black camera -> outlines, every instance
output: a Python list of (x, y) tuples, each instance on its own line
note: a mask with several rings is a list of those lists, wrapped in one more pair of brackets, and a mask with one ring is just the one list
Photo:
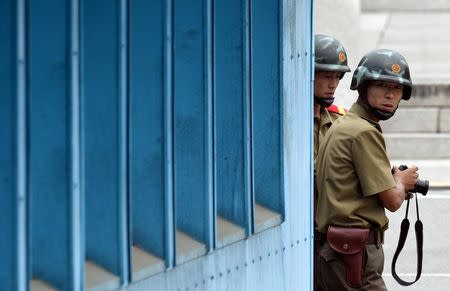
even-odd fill
[[(417, 181), (415, 185), (414, 184), (414, 189), (410, 192), (420, 193), (425, 196), (427, 194), (429, 187), (429, 181), (427, 180), (421, 180), (417, 179)], [(405, 165), (401, 165), (397, 168), (401, 171), (408, 169), (409, 168)]]

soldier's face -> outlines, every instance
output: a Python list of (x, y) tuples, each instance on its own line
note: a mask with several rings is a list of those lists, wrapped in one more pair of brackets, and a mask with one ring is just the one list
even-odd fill
[(403, 91), (403, 85), (397, 83), (385, 81), (373, 81), (368, 85), (367, 92), (367, 98), (370, 105), (375, 108), (388, 112), (393, 112), (397, 109), (402, 97)]
[(333, 97), (336, 89), (340, 81), (340, 77), (341, 73), (339, 72), (325, 71), (315, 71), (314, 90), (314, 96), (319, 97), (325, 98), (329, 98)]

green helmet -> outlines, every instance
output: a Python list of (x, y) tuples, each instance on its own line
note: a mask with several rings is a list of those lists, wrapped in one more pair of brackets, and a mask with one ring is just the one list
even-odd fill
[(315, 71), (329, 71), (342, 72), (341, 78), (344, 76), (345, 72), (349, 72), (351, 71), (347, 64), (347, 56), (346, 52), (344, 48), (340, 42), (334, 38), (326, 35), (315, 35)]
[(358, 89), (365, 81), (370, 80), (390, 81), (404, 85), (403, 86), (403, 92), (402, 99), (409, 100), (411, 96), (412, 84), (409, 68), (405, 58), (400, 54), (392, 50), (384, 49), (377, 49), (368, 53), (362, 58), (354, 72), (350, 88), (352, 90)]

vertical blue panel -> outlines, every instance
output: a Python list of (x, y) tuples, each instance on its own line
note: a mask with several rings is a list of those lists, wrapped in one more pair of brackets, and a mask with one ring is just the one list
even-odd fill
[(14, 25), (14, 10), (12, 1), (2, 1), (0, 4), (0, 38), (4, 40), (4, 44), (0, 46), (0, 97), (0, 125), (0, 138), (3, 142), (0, 143), (0, 202), (0, 228), (2, 229), (3, 237), (0, 241), (0, 256), (3, 262), (0, 266), (0, 289), (12, 290), (16, 280), (15, 276), (16, 256), (16, 244), (15, 235), (16, 221), (15, 217), (16, 211), (15, 203), (16, 195), (14, 191), (14, 171), (15, 167), (14, 154), (14, 130), (15, 126), (14, 113), (15, 102), (14, 77), (15, 73), (14, 66), (15, 53), (14, 50), (15, 46)]
[(91, 260), (120, 276), (123, 283), (127, 283), (129, 276), (129, 253), (127, 219), (127, 182), (126, 147), (127, 143), (126, 130), (126, 112), (127, 108), (125, 72), (126, 60), (125, 56), (126, 50), (124, 3), (118, 0), (113, 1), (87, 0), (82, 2), (82, 61), (82, 105), (83, 153), (84, 154), (83, 171), (86, 211), (86, 251), (87, 259)]
[(16, 88), (17, 98), (16, 112), (17, 116), (16, 120), (17, 124), (16, 131), (16, 152), (15, 156), (17, 160), (16, 179), (16, 184), (17, 200), (16, 207), (17, 211), (16, 218), (17, 257), (16, 265), (17, 291), (23, 291), (28, 290), (30, 279), (29, 271), (30, 267), (29, 251), (29, 204), (28, 179), (28, 157), (27, 146), (28, 142), (27, 111), (27, 80), (26, 75), (27, 71), (26, 38), (26, 13), (25, 0), (20, 0), (16, 2), (17, 6), (17, 28), (16, 32), (17, 56)]
[(129, 154), (128, 138), (129, 108), (128, 96), (129, 92), (128, 81), (129, 77), (128, 34), (129, 27), (128, 22), (128, 0), (120, 0), (119, 29), (119, 81), (119, 131), (118, 141), (119, 145), (119, 177), (118, 181), (119, 189), (119, 239), (120, 253), (119, 257), (120, 261), (121, 275), (122, 283), (127, 284), (131, 279), (131, 236), (131, 232), (129, 206), (130, 202), (128, 190), (129, 186), (128, 175), (129, 177), (129, 162), (128, 158)]
[(73, 280), (72, 286), (73, 290), (82, 290), (84, 283), (84, 268), (85, 262), (84, 239), (84, 200), (82, 196), (81, 185), (81, 160), (80, 156), (81, 152), (80, 123), (81, 116), (80, 105), (80, 76), (79, 39), (80, 19), (79, 0), (70, 0), (70, 12), (68, 16), (70, 25), (70, 38), (69, 42), (70, 46), (69, 70), (70, 82), (69, 86), (70, 104), (69, 120), (70, 136), (70, 184), (69, 188), (71, 199), (71, 255), (73, 259), (71, 271)]
[[(308, 283), (310, 289), (312, 288), (313, 276), (313, 172), (313, 85), (314, 64), (313, 62), (314, 42), (313, 21), (314, 1), (304, 0), (296, 3), (296, 31), (304, 33), (298, 33), (295, 42), (297, 50), (292, 54), (297, 55), (298, 63), (295, 69), (298, 74), (297, 80), (305, 80), (297, 89), (295, 103), (292, 109), (285, 105), (285, 110), (291, 112), (283, 114), (293, 117), (292, 119), (286, 118), (286, 120), (293, 120), (289, 130), (298, 134), (292, 135), (291, 139), (299, 148), (293, 161), (296, 165), (296, 171), (287, 179), (291, 180), (286, 188), (294, 189), (298, 188), (305, 192), (300, 193), (299, 204), (303, 210), (298, 218), (301, 222), (299, 230), (300, 234), (308, 244), (302, 251), (302, 256), (305, 262), (301, 267), (299, 279)], [(293, 147), (289, 144), (284, 147)], [(286, 74), (284, 78), (289, 78)]]
[(244, 16), (243, 15), (244, 22), (243, 36), (244, 68), (244, 84), (243, 82), (244, 92), (243, 98), (244, 102), (244, 158), (244, 201), (246, 225), (246, 233), (249, 235), (254, 232), (254, 204), (255, 204), (253, 192), (253, 156), (252, 141), (253, 137), (252, 126), (252, 116), (253, 112), (252, 97), (252, 50), (251, 33), (252, 11), (252, 4), (251, 0), (246, 0), (243, 8)]
[[(25, 84), (24, 79), (18, 80), (19, 76), (23, 78), (23, 50), (19, 51), (19, 44), (23, 47), (23, 3), (17, 3), (9, 1), (0, 1), (0, 39), (4, 40), (4, 44), (0, 46), (0, 125), (0, 141), (0, 181), (0, 228), (2, 232), (0, 243), (0, 257), (2, 262), (0, 266), (0, 290), (13, 290), (26, 291), (28, 284), (26, 265), (26, 216), (25, 212), (26, 206), (26, 190), (24, 165), (26, 152), (24, 147), (25, 127), (25, 95), (21, 93)], [(21, 62), (14, 62), (22, 57)]]
[(206, 160), (206, 169), (207, 169), (205, 190), (207, 194), (207, 198), (206, 207), (208, 224), (207, 227), (207, 238), (206, 242), (207, 248), (210, 251), (214, 249), (216, 245), (216, 211), (215, 173), (214, 168), (214, 119), (213, 115), (214, 109), (214, 101), (213, 92), (214, 88), (213, 77), (214, 68), (213, 57), (213, 0), (205, 0), (204, 6), (205, 28), (205, 71), (206, 69), (205, 87), (206, 105), (204, 115), (206, 118), (206, 137), (204, 141), (205, 142)]
[(138, 245), (164, 259), (164, 170), (164, 91), (163, 87), (164, 83), (163, 67), (164, 63), (164, 27), (163, 0), (157, 1), (138, 0), (130, 2), (130, 191), (132, 199), (132, 223), (133, 243)]
[(208, 74), (205, 62), (207, 53), (205, 1), (201, 0), (190, 1), (176, 0), (174, 4), (174, 109), (175, 143), (175, 182), (177, 227), (202, 242), (210, 244), (208, 240), (211, 229), (209, 229), (212, 210), (209, 203), (213, 195), (209, 191), (209, 172), (213, 170), (207, 162), (208, 149), (205, 145), (213, 141), (206, 139), (211, 137), (208, 133), (208, 125), (212, 117), (206, 113), (210, 99), (208, 92), (207, 81)]
[(175, 212), (174, 191), (174, 178), (173, 169), (174, 165), (173, 140), (173, 0), (166, 0), (164, 4), (164, 13), (165, 17), (164, 26), (164, 86), (164, 162), (165, 208), (165, 259), (167, 267), (172, 268), (175, 263)]
[(252, 88), (253, 122), (253, 145), (255, 201), (277, 211), (283, 211), (283, 203), (281, 177), (282, 156), (281, 141), (281, 111), (280, 66), (281, 57), (280, 52), (280, 0), (258, 0), (253, 2), (252, 17)]
[(245, 138), (247, 124), (244, 118), (246, 107), (245, 60), (246, 56), (245, 49), (244, 29), (245, 11), (243, 2), (239, 0), (216, 0), (214, 6), (214, 59), (215, 63), (214, 72), (215, 98), (215, 159), (216, 175), (217, 209), (218, 214), (242, 226), (249, 226), (248, 218), (246, 184), (246, 145), (247, 140)]
[(29, 115), (30, 137), (29, 147), (30, 155), (30, 174), (31, 216), (32, 276), (48, 282), (61, 290), (72, 290), (72, 255), (70, 242), (71, 234), (71, 214), (69, 161), (70, 156), (69, 133), (68, 121), (69, 117), (68, 72), (68, 6), (66, 2), (54, 0), (33, 0), (29, 2), (29, 15), (28, 28), (29, 44), (28, 48), (29, 58)]
[[(131, 95), (130, 140), (131, 145), (130, 152), (130, 189), (132, 197), (133, 233), (133, 241), (159, 256), (164, 258), (164, 198), (163, 145), (163, 50), (163, 12), (162, 1), (149, 2), (145, 1), (133, 1), (130, 5), (130, 38), (130, 91)], [(150, 12), (151, 17), (147, 17)]]

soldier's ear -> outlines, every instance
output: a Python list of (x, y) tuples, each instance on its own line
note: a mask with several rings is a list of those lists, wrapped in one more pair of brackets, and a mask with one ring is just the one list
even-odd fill
[(367, 99), (367, 93), (368, 83), (366, 80), (364, 83), (359, 86), (357, 90), (358, 92), (359, 97), (364, 98), (362, 99)]

